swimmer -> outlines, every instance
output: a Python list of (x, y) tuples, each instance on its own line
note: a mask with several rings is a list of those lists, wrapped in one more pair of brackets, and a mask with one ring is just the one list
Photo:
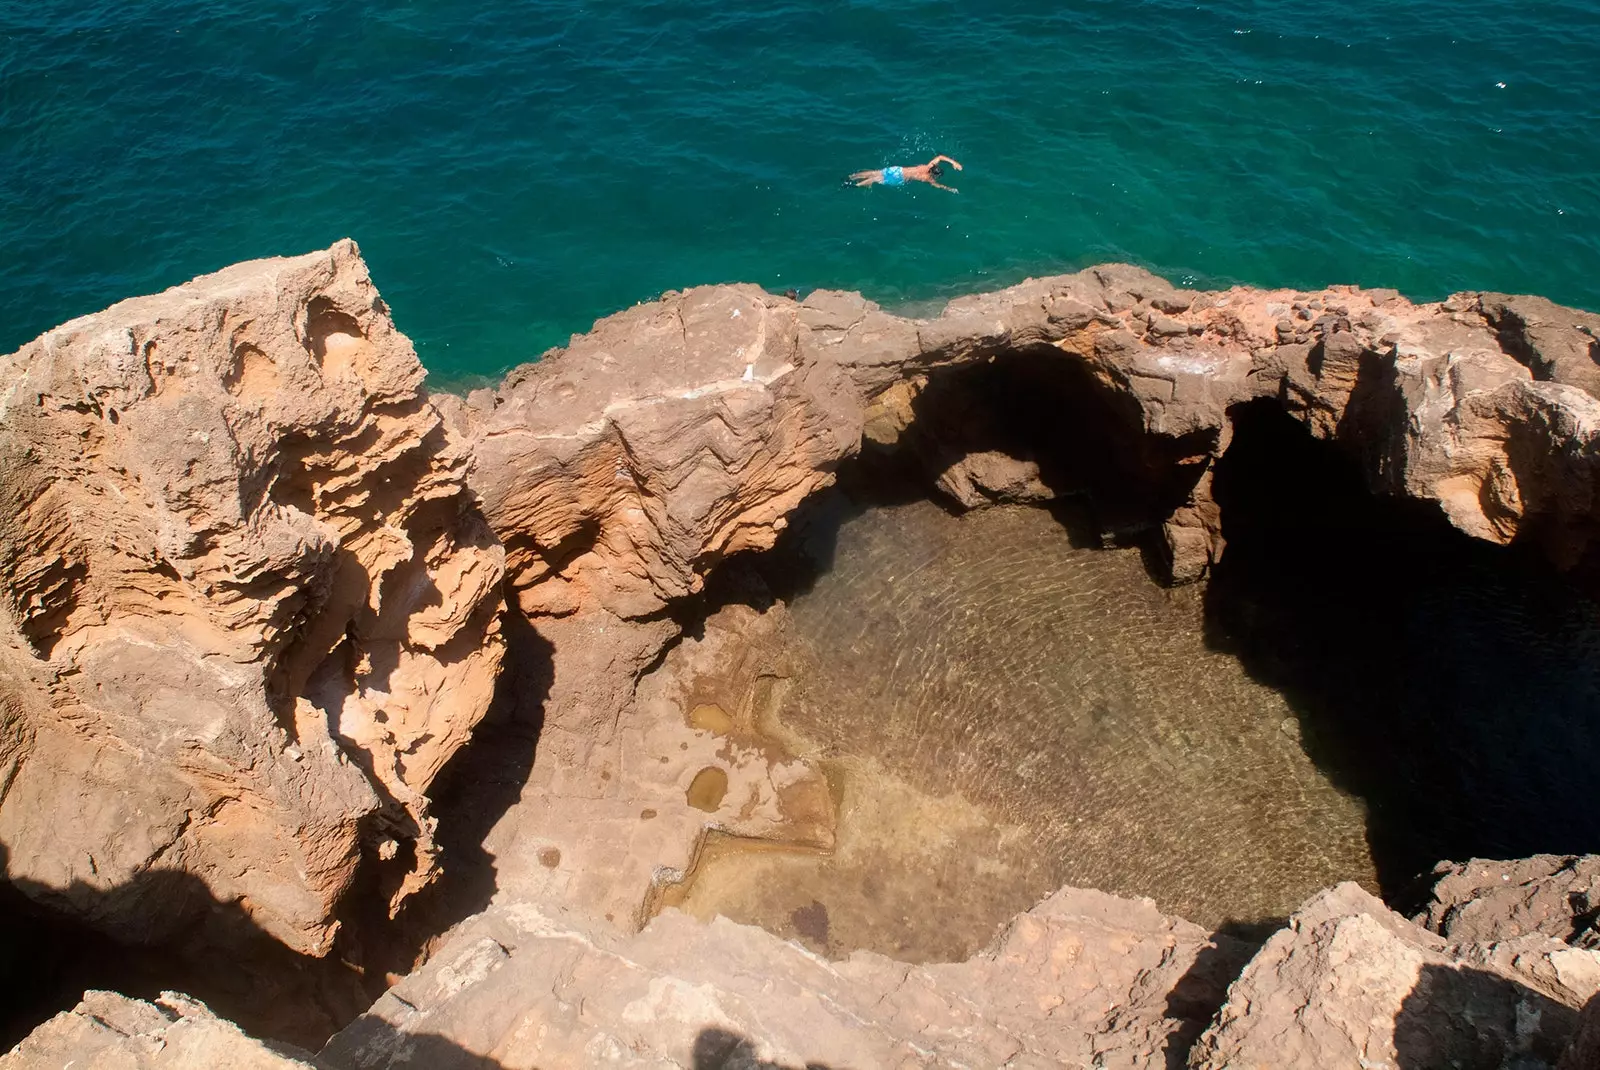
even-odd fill
[(951, 192), (960, 192), (937, 181), (944, 173), (941, 163), (947, 162), (958, 171), (963, 169), (961, 164), (952, 158), (941, 154), (936, 156), (926, 164), (909, 166), (892, 166), (877, 170), (866, 170), (853, 173), (848, 177), (858, 188), (878, 184), (889, 186), (902, 186), (909, 181), (920, 181)]

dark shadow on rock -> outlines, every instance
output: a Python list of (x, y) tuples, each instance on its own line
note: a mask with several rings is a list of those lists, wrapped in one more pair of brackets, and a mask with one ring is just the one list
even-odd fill
[(1579, 1012), (1503, 976), (1483, 970), (1424, 965), (1412, 991), (1403, 1002), (1393, 1030), (1397, 1070), (1434, 1070), (1445, 1067), (1463, 1070), (1530, 1070), (1554, 1066), (1578, 1029)]
[(332, 1070), (504, 1070), (503, 1064), (493, 1058), (475, 1053), (442, 1036), (423, 1033), (403, 1033), (382, 1022), (371, 1024), (364, 1022), (360, 1050), (351, 1055), (323, 1053), (318, 1064)]
[[(802, 1070), (794, 1066), (759, 1059), (755, 1045), (743, 1036), (719, 1028), (706, 1028), (696, 1038), (693, 1050), (692, 1070)], [(803, 1070), (847, 1070), (843, 1067), (834, 1068), (821, 1063), (809, 1062), (804, 1065)]]
[(1358, 465), (1335, 446), (1313, 440), (1300, 424), (1268, 401), (1236, 409), (1236, 437), (1217, 467), (1214, 486), (1228, 546), (1205, 594), (1209, 642), (1238, 656), (1256, 678), (1284, 693), (1298, 715), (1306, 753), (1337, 783), (1367, 805), (1367, 834), (1385, 899), (1405, 912), (1425, 893), (1437, 860), (1600, 851), (1600, 813), (1592, 806), (1592, 772), (1600, 761), (1600, 609), (1527, 548), (1495, 546), (1455, 531), (1433, 504), (1368, 495)]
[(1265, 939), (1241, 939), (1219, 931), (1211, 945), (1202, 949), (1189, 969), (1168, 994), (1165, 1017), (1184, 1023), (1168, 1037), (1162, 1051), (1164, 1065), (1170, 1070), (1183, 1070), (1187, 1065), (1191, 1049), (1226, 1001), (1228, 988), (1239, 976)]
[[(8, 1050), (50, 1017), (73, 1008), (90, 988), (153, 1001), (164, 991), (182, 991), (274, 1050), (302, 1058), (319, 1050), (331, 1034), (366, 1012), (374, 997), (360, 972), (343, 960), (338, 950), (323, 959), (297, 954), (262, 932), (237, 904), (216, 901), (198, 878), (175, 870), (145, 873), (128, 886), (102, 891), (76, 886), (63, 893), (92, 912), (98, 895), (123, 903), (131, 896), (182, 894), (198, 908), (190, 928), (160, 945), (138, 946), (117, 942), (81, 923), (40, 905), (27, 894), (64, 894), (15, 881), (0, 884), (0, 1003), (6, 1010), (0, 1022), (0, 1052)], [(411, 1061), (393, 1065), (462, 1070), (500, 1070), (500, 1064), (437, 1036), (400, 1034), (386, 1026), (385, 1050), (411, 1054)], [(0, 846), (0, 867), (6, 860)]]
[[(181, 871), (152, 871), (119, 888), (49, 890), (16, 881), (0, 886), (0, 983), (8, 1012), (0, 1023), (0, 1050), (4, 1050), (49, 1017), (76, 1004), (86, 988), (101, 988), (148, 1000), (172, 989), (195, 997), (254, 1036), (284, 1041), (311, 1051), (369, 1007), (395, 975), (410, 972), (440, 933), (486, 906), (495, 889), (494, 866), (481, 845), (489, 830), (520, 794), (532, 765), (550, 680), (550, 648), (514, 610), (506, 616), (507, 658), (491, 709), (468, 743), (441, 772), (432, 793), (445, 875), (406, 905), (398, 919), (389, 920), (375, 867), (364, 865), (340, 907), (341, 929), (332, 952), (322, 959), (295, 953), (259, 930), (237, 904), (217, 902), (201, 880)], [(155, 933), (136, 944), (114, 939), (87, 924), (35, 901), (72, 901), (80, 912), (135, 916), (140, 900), (188, 901), (190, 923), (173, 934)]]
[(902, 439), (902, 450), (920, 461), (929, 481), (968, 454), (991, 451), (1037, 463), (1041, 482), (1061, 499), (1078, 498), (1080, 509), (1068, 513), (1071, 520), (1088, 519), (1081, 529), (1090, 545), (1100, 545), (1102, 536), (1126, 537), (1154, 529), (1186, 499), (1203, 474), (1216, 439), (1215, 430), (1176, 437), (1146, 433), (1141, 405), (1130, 395), (1102, 384), (1085, 360), (1048, 344), (1008, 350), (983, 363), (933, 371), (912, 405), (913, 421)]

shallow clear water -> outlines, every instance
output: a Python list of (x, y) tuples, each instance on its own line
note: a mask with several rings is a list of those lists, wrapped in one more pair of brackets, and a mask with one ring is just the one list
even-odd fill
[[(353, 235), (436, 380), (458, 384), (529, 358), (612, 310), (687, 284), (743, 279), (780, 289), (847, 286), (889, 303), (920, 301), (1112, 258), (1132, 259), (1183, 280), (1308, 286), (1349, 280), (1434, 298), (1456, 288), (1503, 288), (1600, 308), (1600, 107), (1592, 43), (1600, 37), (1600, 6), (1580, 2), (1247, 0), (1221, 2), (865, 0), (728, 4), (404, 0), (379, 6), (346, 0), (155, 0), (0, 3), (0, 352), (66, 319), (246, 258), (301, 252)], [(963, 160), (959, 197), (928, 189), (842, 189), (846, 171), (925, 158), (938, 150)]]
[(1298, 717), (1280, 693), (1252, 679), (1238, 660), (1207, 645), (1201, 588), (1165, 590), (1148, 577), (1138, 551), (1075, 547), (1063, 525), (1045, 510), (1006, 506), (956, 517), (924, 501), (866, 512), (840, 527), (831, 567), (791, 604), (797, 680), (777, 717), (803, 753), (831, 763), (840, 794), (840, 847), (833, 857), (711, 852), (684, 904), (694, 913), (721, 913), (805, 938), (807, 919), (830, 918), (826, 939), (811, 941), (837, 954), (858, 946), (915, 958), (960, 958), (985, 943), (995, 926), (1064, 883), (1155, 899), (1162, 909), (1208, 926), (1284, 917), (1316, 890), (1344, 879), (1378, 889), (1361, 801), (1338, 790), (1302, 749)]

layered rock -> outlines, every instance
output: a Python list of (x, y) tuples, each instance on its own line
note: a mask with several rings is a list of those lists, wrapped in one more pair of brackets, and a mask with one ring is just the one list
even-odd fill
[[(1594, 564), (1594, 318), (1529, 299), (1473, 294), (1417, 306), (1386, 290), (1184, 292), (1138, 269), (1112, 265), (956, 301), (933, 320), (904, 319), (854, 295), (821, 290), (799, 303), (747, 286), (697, 288), (621, 313), (490, 391), (434, 403), (350, 242), (322, 254), (248, 264), (66, 324), (0, 363), (0, 836), (13, 882), (126, 938), (159, 939), (220, 902), (294, 949), (327, 952), (339, 903), (365, 853), (393, 905), (437, 871), (427, 790), (486, 710), (500, 660), (501, 575), (533, 633), (540, 744), (520, 800), (489, 835), (501, 900), (324, 1053), (335, 1066), (528, 1064), (618, 1058), (646, 1066), (750, 1062), (1168, 1065), (1210, 1019), (1243, 950), (1144, 904), (1067, 890), (1016, 921), (994, 948), (965, 964), (913, 967), (864, 954), (832, 965), (758, 931), (666, 913), (635, 934), (711, 833), (826, 847), (832, 817), (821, 775), (750, 731), (761, 618), (732, 611), (682, 641), (675, 613), (732, 554), (771, 547), (795, 509), (868, 441), (918, 456), (930, 481), (962, 504), (1127, 492), (1101, 519), (1109, 531), (1159, 526), (1174, 580), (1200, 579), (1225, 550), (1209, 477), (1241, 404), (1277, 405), (1359, 459), (1372, 490), (1431, 502), (1470, 536), (1535, 544), (1562, 569)], [(1445, 882), (1429, 935), (1350, 887), (1311, 902), (1248, 968), (1194, 1056), (1194, 1065), (1552, 1061), (1569, 1038), (1593, 1042), (1576, 1011), (1600, 984), (1592, 952), (1572, 946), (1580, 865), (1533, 861), (1510, 904), (1469, 867)], [(995, 438), (982, 413), (940, 399), (941, 383), (992, 364), (1067, 384), (1105, 477), (1082, 480)], [(167, 1010), (97, 1004), (54, 1025), (51, 1043), (126, 1046), (201, 1017), (169, 1001)]]
[(325, 953), (336, 929), (335, 908), (365, 848), (395, 862), (391, 883), (397, 897), (427, 878), (433, 866), (426, 788), (487, 706), (501, 651), (496, 631), (503, 552), (463, 491), (464, 454), (422, 392), (423, 370), (378, 295), (351, 241), (319, 254), (243, 264), (61, 326), (0, 361), (0, 763), (0, 838), (10, 879), (32, 896), (85, 917), (124, 939), (160, 939), (216, 903), (236, 907), (250, 923), (299, 951)]
[(1253, 399), (1274, 399), (1320, 437), (1337, 439), (1364, 460), (1372, 489), (1436, 502), (1459, 529), (1503, 543), (1527, 529), (1563, 567), (1581, 560), (1592, 536), (1590, 449), (1600, 402), (1586, 392), (1574, 340), (1589, 338), (1579, 325), (1539, 326), (1585, 315), (1551, 307), (1519, 334), (1509, 325), (1517, 300), (1463, 294), (1441, 304), (1414, 305), (1390, 291), (1337, 287), (1314, 293), (1236, 289), (1219, 293), (1184, 292), (1135, 267), (1109, 266), (953, 301), (936, 320), (896, 318), (857, 296), (821, 290), (800, 304), (747, 287), (709, 287), (672, 295), (601, 321), (569, 347), (513, 372), (498, 393), (476, 394), (461, 418), (474, 440), (473, 485), (508, 549), (508, 571), (530, 615), (560, 615), (590, 604), (622, 617), (643, 617), (698, 589), (706, 572), (728, 553), (770, 545), (793, 506), (857, 448), (864, 432), (891, 436), (915, 419), (915, 397), (933, 372), (1045, 347), (1089, 370), (1105, 388), (1108, 404), (1137, 436), (1186, 444), (1167, 456), (1193, 465), (1191, 494), (1166, 521), (1176, 575), (1193, 579), (1221, 549), (1205, 468), (1229, 443), (1230, 408)]

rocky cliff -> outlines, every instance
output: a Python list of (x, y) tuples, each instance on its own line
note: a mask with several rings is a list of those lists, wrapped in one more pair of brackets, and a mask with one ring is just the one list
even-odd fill
[[(1108, 266), (954, 301), (935, 319), (900, 318), (855, 295), (821, 290), (798, 302), (743, 285), (699, 288), (630, 309), (468, 399), (432, 395), (350, 242), (320, 254), (245, 264), (59, 327), (0, 362), (0, 839), (10, 880), (29, 895), (130, 940), (159, 941), (224, 906), (297, 951), (327, 954), (356, 879), (391, 912), (440, 871), (429, 789), (491, 705), (510, 622), (520, 636), (512, 687), (540, 733), (520, 794), (487, 835), (497, 902), (325, 1052), (332, 1066), (531, 1064), (547, 1051), (581, 1064), (617, 1051), (641, 1065), (747, 1065), (759, 1059), (1175, 1066), (1202, 1029), (1194, 1065), (1392, 1063), (1555, 1061), (1600, 980), (1592, 953), (1546, 927), (1507, 936), (1482, 919), (1513, 909), (1491, 885), (1430, 916), (1431, 936), (1350, 887), (1313, 901), (1237, 976), (1248, 950), (1140, 904), (1066, 891), (1017, 921), (996, 946), (965, 965), (914, 968), (868, 957), (830, 965), (762, 933), (665, 914), (636, 935), (712, 832), (826, 848), (832, 819), (820, 771), (718, 723), (751, 689), (763, 623), (735, 606), (680, 642), (682, 608), (730, 556), (771, 547), (798, 506), (864, 447), (898, 449), (956, 503), (1087, 495), (1107, 533), (1157, 531), (1170, 580), (1199, 581), (1226, 550), (1210, 477), (1242, 405), (1276, 405), (1356, 458), (1371, 490), (1428, 503), (1473, 538), (1530, 545), (1587, 585), (1594, 575), (1597, 318), (1529, 298), (1471, 294), (1419, 306), (1385, 290), (1184, 292), (1134, 267)], [(1043, 403), (1027, 422), (977, 401), (963, 374), (998, 367)], [(82, 1009), (23, 1054), (106, 1042), (106, 1016)], [(183, 1010), (117, 1010), (109, 1028), (131, 1044), (196, 1018)], [(1527, 875), (1530, 903), (1576, 877), (1559, 868)]]
[(426, 788), (487, 707), (501, 654), (497, 633), (503, 551), (465, 493), (466, 454), (422, 393), (423, 372), (408, 341), (397, 332), (352, 242), (319, 255), (244, 264), (61, 326), (0, 361), (0, 711), (4, 718), (0, 837), (12, 882), (129, 940), (155, 940), (194, 920), (208, 902), (236, 905), (253, 924), (299, 951), (325, 953), (336, 929), (335, 910), (364, 852), (396, 863), (395, 896), (426, 880), (434, 865)]

